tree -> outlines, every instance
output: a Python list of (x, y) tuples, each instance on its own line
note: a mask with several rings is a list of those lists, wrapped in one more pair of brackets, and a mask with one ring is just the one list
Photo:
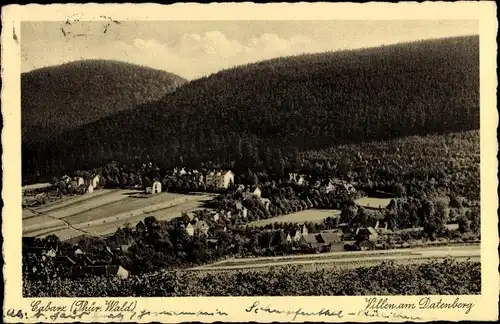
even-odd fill
[(457, 220), (459, 225), (459, 230), (461, 233), (465, 233), (469, 231), (470, 229), (470, 223), (471, 223), (467, 217), (463, 215), (460, 215)]
[(441, 226), (447, 224), (449, 219), (450, 211), (448, 205), (446, 201), (442, 199), (439, 199), (435, 204), (435, 214), (437, 218), (439, 224), (437, 225)]
[(155, 216), (149, 216), (144, 219), (144, 223), (148, 231), (152, 231), (154, 228), (158, 227), (158, 222)]
[(473, 207), (469, 212), (468, 218), (470, 221), (470, 226), (471, 230), (475, 233), (480, 233), (481, 229), (480, 224), (480, 211), (479, 207)]
[(342, 209), (340, 217), (341, 217), (341, 222), (345, 223), (352, 224), (355, 219), (357, 214), (358, 214), (358, 210), (356, 206), (350, 206)]

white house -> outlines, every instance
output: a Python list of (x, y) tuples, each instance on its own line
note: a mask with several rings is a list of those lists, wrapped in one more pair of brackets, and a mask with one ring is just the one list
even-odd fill
[(305, 181), (305, 177), (302, 175), (295, 173), (289, 173), (289, 181), (297, 183), (299, 185), (303, 185)]
[(185, 230), (186, 228), (186, 231), (189, 236), (193, 236), (194, 234), (194, 228), (192, 224), (190, 223), (186, 226)]
[(129, 272), (121, 266), (118, 266), (118, 268), (115, 275), (116, 276), (122, 279), (127, 279), (129, 276)]
[(78, 187), (85, 184), (84, 178), (82, 177), (76, 177), (74, 180), (77, 182), (76, 187)]
[(262, 198), (260, 199), (261, 201), (264, 205), (267, 210), (269, 210), (269, 207), (271, 204), (270, 200), (267, 198)]
[(256, 187), (252, 194), (254, 195), (252, 196), (259, 198), (261, 197), (261, 193), (262, 193), (260, 188), (258, 187)]
[(308, 230), (306, 226), (305, 225), (301, 225), (290, 233), (288, 234), (293, 241), (299, 241), (302, 237), (306, 238), (308, 235)]
[(63, 181), (67, 184), (69, 184), (71, 181), (72, 180), (71, 177), (67, 176), (69, 175), (64, 175), (62, 178)]
[(91, 184), (93, 188), (98, 188), (98, 187), (100, 183), (100, 175), (97, 174), (93, 176), (91, 180)]
[(335, 186), (333, 182), (331, 180), (323, 187), (322, 188), (322, 192), (323, 190), (326, 194), (327, 193), (331, 192), (335, 190)]
[(234, 174), (232, 171), (228, 170), (229, 171), (215, 171), (209, 172), (206, 176), (206, 185), (215, 187), (217, 189), (219, 188), (226, 189), (231, 185), (229, 184), (234, 184)]
[(151, 184), (151, 186), (146, 187), (146, 192), (149, 193), (154, 194), (163, 192), (162, 191), (162, 183), (156, 180)]

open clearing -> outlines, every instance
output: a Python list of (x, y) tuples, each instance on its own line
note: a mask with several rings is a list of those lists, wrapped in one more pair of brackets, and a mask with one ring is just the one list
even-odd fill
[(274, 223), (279, 222), (302, 223), (306, 221), (316, 223), (320, 223), (328, 217), (339, 216), (341, 212), (340, 210), (332, 209), (311, 209), (271, 218), (250, 222), (249, 225), (259, 227), (265, 226)]
[(411, 263), (428, 261), (430, 259), (436, 259), (450, 257), (460, 261), (469, 259), (479, 261), (480, 257), (480, 244), (476, 245), (467, 245), (436, 247), (426, 248), (404, 249), (372, 251), (352, 252), (334, 252), (318, 254), (298, 255), (289, 256), (254, 258), (234, 259), (226, 260), (212, 264), (190, 269), (191, 270), (235, 270), (261, 268), (266, 268), (275, 266), (294, 265), (306, 266), (308, 268), (343, 266), (360, 266), (373, 265), (385, 261), (393, 261), (399, 263)]
[(51, 183), (38, 183), (34, 184), (28, 185), (22, 187), (22, 191), (31, 190), (46, 188), (51, 186)]
[(391, 198), (377, 198), (367, 197), (363, 197), (358, 199), (354, 202), (360, 206), (367, 208), (386, 208), (389, 204), (391, 200)]
[(113, 233), (119, 227), (123, 227), (128, 223), (132, 226), (149, 215), (153, 215), (160, 220), (167, 220), (181, 215), (182, 212), (201, 208), (202, 202), (210, 198), (210, 195), (187, 195), (168, 193), (162, 193), (146, 198), (138, 198), (138, 190), (110, 190), (102, 189), (86, 195), (75, 197), (46, 206), (42, 206), (23, 210), (23, 236), (46, 236), (55, 233), (62, 241), (85, 234), (90, 235), (105, 235)]

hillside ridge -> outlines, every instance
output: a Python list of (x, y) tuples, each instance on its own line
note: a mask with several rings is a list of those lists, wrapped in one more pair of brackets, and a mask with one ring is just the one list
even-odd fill
[(21, 74), (22, 127), (23, 141), (29, 144), (34, 141), (56, 137), (65, 131), (72, 130), (76, 127), (92, 122), (120, 111), (134, 108), (139, 105), (158, 100), (187, 81), (174, 74), (134, 64), (110, 60), (79, 60), (58, 65), (36, 69)]
[(468, 36), (385, 46), (354, 51), (332, 52), (280, 58), (230, 69), (185, 84), (155, 103), (145, 105), (138, 109), (125, 111), (78, 128), (73, 132), (64, 134), (43, 148), (28, 153), (31, 167), (43, 165), (48, 158), (51, 165), (80, 168), (89, 163), (95, 165), (105, 161), (147, 157), (168, 165), (183, 163), (198, 164), (206, 160), (229, 166), (236, 164), (254, 167), (266, 159), (274, 159), (301, 151), (327, 148), (350, 143), (384, 140), (415, 135), (438, 134), (479, 129), (479, 36)]

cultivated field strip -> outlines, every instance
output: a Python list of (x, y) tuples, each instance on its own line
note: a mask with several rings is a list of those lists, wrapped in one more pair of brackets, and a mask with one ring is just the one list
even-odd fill
[(251, 226), (261, 227), (278, 222), (307, 222), (320, 223), (328, 217), (339, 216), (342, 210), (332, 209), (308, 209), (310, 210), (305, 210), (267, 219), (263, 219), (251, 222), (248, 224)]
[(84, 213), (88, 211), (102, 209), (106, 206), (112, 204), (119, 204), (123, 200), (129, 198), (123, 190), (121, 191), (114, 191), (99, 195), (92, 198), (88, 199), (66, 206), (61, 207), (54, 210), (54, 209), (43, 211), (41, 212), (48, 212), (54, 217), (61, 219)]
[(74, 200), (52, 205), (48, 208), (24, 209), (23, 214), (27, 216), (23, 218), (23, 235), (36, 236), (43, 236), (54, 234), (64, 241), (83, 234), (100, 236), (114, 233), (117, 228), (129, 223), (133, 226), (149, 214), (154, 213), (155, 217), (160, 220), (173, 218), (179, 216), (184, 212), (194, 210), (201, 207), (201, 202), (207, 199), (209, 195), (187, 195), (164, 193), (145, 198), (135, 197), (138, 191), (110, 190), (100, 190), (98, 195), (91, 194), (85, 195), (86, 199)]
[(168, 220), (180, 216), (184, 212), (189, 212), (201, 208), (200, 205), (199, 199), (193, 198), (191, 200), (186, 202), (182, 202), (176, 205), (174, 202), (166, 207), (159, 209), (155, 209), (152, 207), (150, 211), (133, 214), (129, 214), (128, 217), (120, 217), (116, 218), (116, 216), (101, 223), (97, 222), (90, 226), (85, 225), (87, 224), (77, 224), (75, 227), (87, 230), (95, 235), (107, 235), (115, 232), (118, 227), (121, 227), (128, 223), (133, 226), (136, 223), (142, 220), (150, 213), (154, 215), (157, 220)]
[(92, 200), (102, 196), (114, 194), (118, 193), (123, 191), (116, 189), (102, 189), (100, 190), (96, 190), (92, 193), (83, 195), (66, 197), (47, 204), (37, 208), (34, 208), (38, 211), (43, 212), (50, 212), (65, 208), (85, 201)]
[(135, 198), (128, 198), (124, 201), (121, 201), (110, 204), (101, 209), (93, 209), (83, 213), (79, 213), (75, 215), (71, 215), (65, 218), (69, 222), (76, 225), (84, 224), (89, 227), (97, 226), (115, 221), (130, 220), (138, 216), (142, 219), (142, 215), (183, 204), (193, 200), (199, 200), (200, 196), (189, 196), (173, 195), (169, 194), (145, 199)]
[[(386, 261), (391, 261), (398, 265), (410, 265), (424, 264), (437, 259), (435, 258), (421, 257), (423, 258), (400, 259), (384, 260), (357, 259), (348, 261), (324, 262), (316, 261), (318, 262), (301, 263), (269, 264), (264, 266), (246, 267), (207, 267), (191, 268), (186, 270), (204, 273), (214, 272), (218, 273), (245, 272), (256, 272), (267, 271), (270, 269), (280, 269), (292, 265), (298, 266), (301, 271), (316, 271), (322, 269), (337, 269), (340, 271), (344, 269), (354, 269), (362, 267), (368, 267), (377, 266)], [(480, 262), (480, 256), (474, 256), (472, 257), (454, 257), (453, 259), (458, 262)]]
[(214, 264), (193, 268), (190, 270), (224, 270), (254, 268), (264, 268), (273, 266), (296, 265), (336, 264), (340, 265), (351, 264), (371, 264), (384, 261), (407, 262), (413, 262), (421, 260), (426, 260), (439, 258), (452, 257), (458, 260), (466, 260), (470, 258), (479, 260), (480, 256), (480, 249), (479, 245), (475, 245), (465, 246), (445, 247), (439, 247), (385, 251), (361, 252), (337, 252), (331, 253), (294, 256), (285, 257), (263, 258), (232, 259), (219, 262)]

